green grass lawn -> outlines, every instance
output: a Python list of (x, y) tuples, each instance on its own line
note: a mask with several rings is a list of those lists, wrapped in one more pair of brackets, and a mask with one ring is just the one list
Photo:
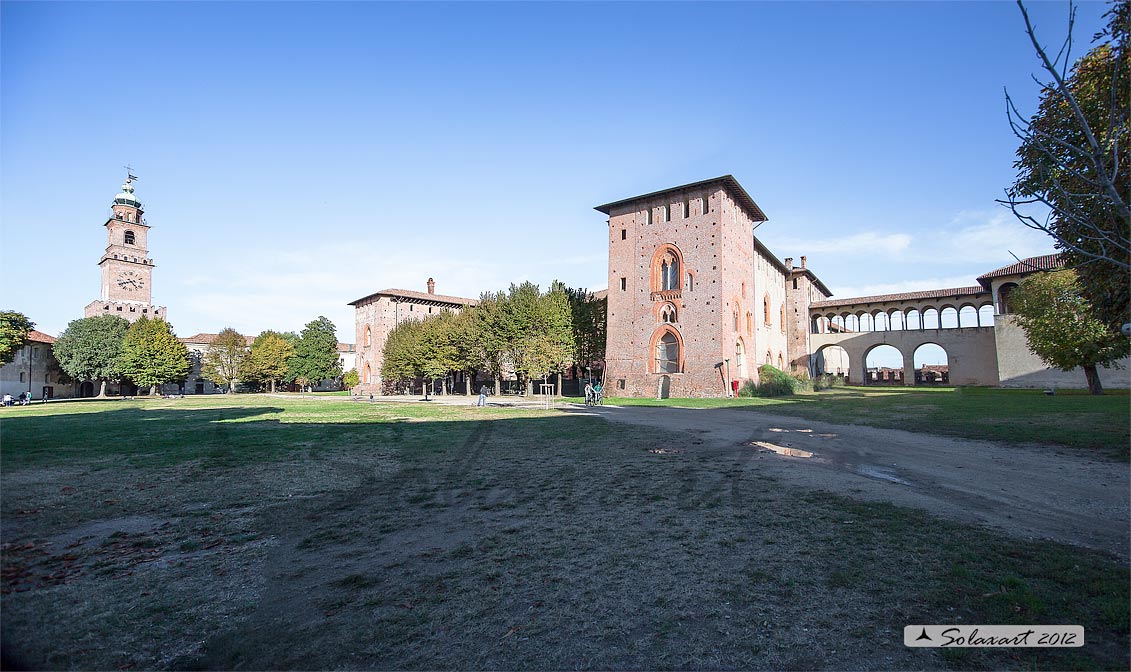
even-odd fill
[(1111, 391), (1103, 396), (1092, 396), (1083, 391), (1060, 391), (1054, 396), (1047, 396), (1040, 390), (1015, 390), (991, 388), (911, 388), (840, 387), (830, 390), (777, 398), (685, 399), (607, 398), (606, 403), (620, 405), (670, 406), (697, 408), (738, 407), (840, 424), (854, 424), (996, 441), (1047, 443), (1099, 451), (1103, 455), (1127, 460), (1131, 443), (1131, 397), (1126, 390)]
[[(1022, 540), (937, 519), (919, 511), (792, 487), (761, 472), (756, 458), (740, 447), (703, 449), (698, 439), (549, 410), (287, 399), (243, 395), (172, 400), (88, 402), (5, 409), (0, 414), (0, 528), (5, 655), (34, 668), (287, 669), (291, 668), (910, 669), (1128, 669), (1130, 578), (1127, 565), (1107, 555), (1045, 541)], [(902, 626), (911, 623), (1081, 623), (1088, 634), (1083, 649), (947, 651), (903, 648)], [(857, 404), (849, 390), (820, 404)]]

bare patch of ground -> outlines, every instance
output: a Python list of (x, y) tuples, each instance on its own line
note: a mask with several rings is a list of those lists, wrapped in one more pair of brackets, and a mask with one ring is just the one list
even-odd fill
[[(2, 471), (3, 649), (8, 662), (50, 669), (881, 669), (1126, 667), (1127, 657), (1126, 570), (1102, 554), (1016, 540), (891, 505), (836, 497), (820, 491), (821, 480), (803, 483), (791, 475), (838, 440), (840, 429), (772, 423), (738, 429), (707, 421), (638, 418), (654, 428), (550, 412), (450, 409), (436, 422), (352, 424), (339, 419), (369, 405), (297, 404), (306, 413), (326, 405), (338, 423), (272, 425), (201, 420), (217, 437), (207, 457), (180, 462), (68, 455), (66, 469), (45, 460)], [(902, 646), (904, 623), (972, 622), (971, 617), (1053, 622), (1087, 616), (1090, 643), (1079, 659), (995, 656), (949, 659), (936, 651)], [(830, 466), (806, 470), (859, 478), (861, 499), (893, 499), (882, 488), (910, 489), (923, 476), (874, 460), (864, 445), (854, 443), (873, 476)], [(287, 432), (277, 451), (252, 461), (240, 453), (269, 432)], [(765, 445), (813, 453), (813, 458), (783, 457)], [(154, 422), (178, 422), (171, 412)]]
[[(601, 407), (593, 411), (614, 422), (692, 433), (703, 440), (697, 451), (745, 447), (757, 453), (757, 470), (802, 486), (919, 508), (954, 520), (987, 525), (1021, 538), (1046, 538), (1114, 553), (1127, 560), (1131, 555), (1131, 471), (1127, 464), (1103, 458), (1088, 459), (1078, 451), (1064, 453), (1048, 446), (1014, 445), (852, 425), (837, 425), (740, 409), (693, 409), (636, 407)], [(811, 452), (810, 457), (784, 454), (793, 451)]]

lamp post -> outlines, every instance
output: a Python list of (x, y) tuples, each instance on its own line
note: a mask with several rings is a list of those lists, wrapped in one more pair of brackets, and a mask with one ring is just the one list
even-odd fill
[(727, 393), (727, 397), (731, 397), (733, 394), (732, 390), (731, 379), (729, 369), (729, 358), (724, 358), (724, 362), (726, 363), (726, 377)]

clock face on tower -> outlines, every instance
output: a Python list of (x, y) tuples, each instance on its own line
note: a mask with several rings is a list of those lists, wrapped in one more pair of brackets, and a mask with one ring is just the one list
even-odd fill
[(145, 284), (144, 278), (139, 274), (133, 271), (127, 270), (121, 272), (116, 276), (115, 281), (120, 288), (126, 291), (138, 291), (144, 288)]

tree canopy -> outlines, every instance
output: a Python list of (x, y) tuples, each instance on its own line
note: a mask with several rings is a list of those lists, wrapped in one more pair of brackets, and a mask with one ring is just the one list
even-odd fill
[(14, 359), (16, 354), (28, 341), (28, 335), (35, 325), (24, 314), (14, 311), (2, 311), (0, 315), (0, 365), (10, 363)]
[(268, 330), (261, 333), (252, 343), (245, 362), (245, 380), (269, 384), (271, 392), (275, 392), (277, 382), (288, 379), (288, 363), (295, 353), (294, 345), (284, 335), (274, 331)]
[(288, 366), (290, 375), (293, 379), (304, 378), (311, 384), (326, 379), (336, 379), (342, 375), (335, 327), (328, 318), (321, 316), (306, 325), (294, 346), (294, 355), (289, 359)]
[(1068, 372), (1077, 367), (1083, 367), (1090, 391), (1094, 394), (1102, 394), (1102, 386), (1097, 373), (1097, 366), (1110, 365), (1128, 354), (1131, 341), (1106, 327), (1082, 293), (1075, 272), (1066, 270), (1029, 275), (1010, 295), (1010, 304), (1016, 314), (1017, 322), (1025, 332), (1029, 348), (1049, 365)]
[[(1131, 194), (1131, 53), (1127, 50), (1131, 22), (1131, 0), (1121, 0), (1112, 4), (1107, 29), (1094, 37), (1097, 44), (1069, 69), (1072, 24), (1064, 48), (1052, 60), (1038, 41), (1023, 4), (1019, 2), (1029, 35), (1048, 78), (1044, 85), (1037, 112), (1026, 122), (1007, 95), (1010, 124), (1021, 142), (1015, 165), (1019, 173), (1004, 202), (1024, 224), (1052, 236), (1058, 249), (1065, 253), (1069, 265), (1078, 271), (1080, 289), (1110, 331), (1131, 319), (1128, 296), (1131, 291), (1131, 213), (1127, 201)], [(1033, 207), (1047, 211), (1047, 216), (1038, 217)]]
[(101, 315), (72, 321), (56, 341), (53, 347), (53, 353), (65, 373), (75, 380), (92, 380), (101, 382), (99, 396), (105, 396), (106, 381), (120, 379), (122, 375), (120, 356), (124, 338), (130, 326), (129, 322), (115, 315)]
[(231, 327), (222, 330), (211, 343), (203, 358), (201, 370), (203, 376), (214, 382), (228, 387), (228, 393), (235, 393), (235, 384), (243, 378), (245, 372), (244, 368), (247, 355), (247, 345), (246, 338)]
[(153, 388), (165, 383), (184, 381), (191, 370), (187, 347), (177, 339), (170, 326), (160, 318), (150, 319), (144, 316), (129, 326), (123, 339), (119, 363), (122, 374), (139, 386)]

